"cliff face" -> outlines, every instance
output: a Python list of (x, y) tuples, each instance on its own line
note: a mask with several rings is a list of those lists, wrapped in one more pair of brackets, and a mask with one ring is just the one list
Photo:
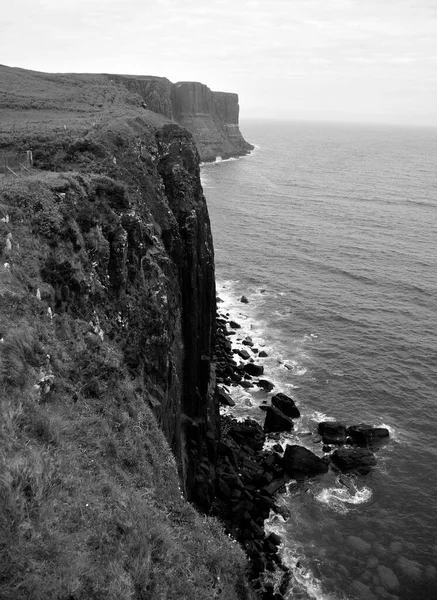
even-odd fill
[(165, 79), (151, 77), (110, 75), (111, 80), (121, 83), (129, 89), (141, 95), (147, 108), (164, 115), (168, 118), (174, 120), (189, 130), (195, 139), (201, 159), (207, 161), (215, 160), (217, 156), (225, 158), (247, 154), (253, 147), (245, 141), (239, 129), (239, 107), (237, 94), (211, 91), (206, 85), (196, 82), (181, 82), (174, 84)]
[[(202, 520), (180, 495), (176, 470), (185, 498), (208, 510), (214, 495), (216, 449), (220, 434), (213, 359), (215, 340), (215, 300), (214, 255), (208, 215), (199, 175), (199, 154), (192, 135), (175, 123), (163, 123), (141, 105), (141, 101), (102, 76), (59, 76), (24, 72), (25, 88), (17, 96), (6, 83), (9, 75), (20, 82), (21, 71), (3, 68), (5, 87), (0, 93), (7, 101), (10, 129), (0, 140), (0, 150), (15, 156), (32, 150), (34, 167), (0, 179), (0, 235), (4, 243), (0, 279), (0, 380), (0, 466), (5, 470), (0, 497), (8, 500), (0, 515), (0, 551), (7, 556), (0, 596), (33, 597), (84, 599), (94, 597), (224, 597), (233, 599), (250, 597), (244, 578), (245, 562), (240, 550), (233, 546), (213, 520)], [(162, 80), (137, 84), (136, 92), (154, 99), (154, 107), (170, 115), (170, 104), (164, 100), (171, 84)], [(233, 108), (221, 100), (221, 113), (231, 115)]]

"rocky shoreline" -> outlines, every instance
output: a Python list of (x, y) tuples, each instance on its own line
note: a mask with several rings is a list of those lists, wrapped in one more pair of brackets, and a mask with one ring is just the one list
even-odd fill
[[(300, 418), (300, 412), (291, 397), (281, 393), (273, 393), (270, 399), (258, 407), (265, 412), (264, 426), (250, 417), (242, 421), (228, 414), (221, 417), (221, 437), (217, 449), (216, 496), (211, 511), (222, 519), (227, 532), (243, 546), (250, 560), (250, 578), (254, 587), (264, 600), (282, 600), (290, 582), (291, 573), (280, 557), (281, 538), (274, 533), (266, 534), (264, 523), (272, 511), (287, 520), (289, 511), (280, 501), (279, 494), (285, 492), (287, 484), (293, 480), (299, 481), (326, 473), (331, 469), (341, 475), (339, 481), (347, 488), (349, 484), (348, 475), (365, 476), (376, 464), (375, 451), (389, 440), (389, 430), (365, 424), (346, 425), (336, 421), (324, 421), (319, 423), (315, 431), (307, 433), (321, 448), (323, 456), (318, 456), (303, 446), (292, 444), (281, 445), (278, 440), (279, 433), (293, 431), (293, 419)], [(240, 386), (246, 389), (257, 387), (268, 393), (273, 392), (274, 384), (264, 377), (263, 358), (267, 357), (267, 352), (256, 348), (251, 338), (239, 335), (240, 325), (225, 312), (218, 309), (217, 315), (216, 370), (218, 399), (221, 405), (232, 409), (235, 404), (231, 393), (232, 387)], [(276, 441), (269, 450), (265, 449), (265, 440)], [(233, 338), (241, 343), (238, 347), (232, 345)], [(241, 303), (248, 303), (247, 297), (241, 296)]]

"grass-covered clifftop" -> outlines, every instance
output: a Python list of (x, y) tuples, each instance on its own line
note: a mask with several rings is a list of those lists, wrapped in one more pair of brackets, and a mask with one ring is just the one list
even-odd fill
[(213, 363), (215, 300), (213, 251), (208, 216), (199, 178), (199, 157), (190, 134), (141, 106), (141, 99), (99, 76), (49, 76), (2, 68), (0, 153), (33, 152), (34, 167), (0, 179), (0, 564), (0, 597), (7, 599), (227, 599), (250, 598), (245, 579), (246, 558), (238, 545), (227, 537), (216, 520), (200, 515), (185, 498), (205, 507), (210, 500), (218, 422)]

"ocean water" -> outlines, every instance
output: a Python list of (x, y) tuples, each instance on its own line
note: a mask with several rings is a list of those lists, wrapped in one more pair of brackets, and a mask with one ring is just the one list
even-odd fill
[[(220, 310), (231, 315), (242, 327), (232, 341), (238, 345), (247, 334), (269, 356), (256, 359), (265, 366), (264, 377), (276, 385), (273, 392), (235, 387), (231, 391), (237, 403), (233, 414), (264, 420), (259, 405), (280, 390), (292, 396), (303, 414), (291, 434), (281, 434), (280, 443), (300, 443), (322, 456), (323, 450), (314, 433), (319, 420), (337, 419), (348, 425), (364, 422), (390, 428), (390, 442), (376, 453), (378, 464), (370, 475), (339, 477), (332, 472), (302, 484), (291, 482), (281, 500), (292, 510), (288, 521), (272, 516), (266, 527), (283, 535), (282, 556), (293, 572), (288, 598), (341, 600), (362, 599), (431, 600), (437, 595), (437, 129), (424, 129), (309, 123), (246, 122), (242, 134), (257, 147), (249, 157), (203, 165), (201, 172), (213, 229)], [(249, 304), (240, 303), (241, 295), (248, 297)]]

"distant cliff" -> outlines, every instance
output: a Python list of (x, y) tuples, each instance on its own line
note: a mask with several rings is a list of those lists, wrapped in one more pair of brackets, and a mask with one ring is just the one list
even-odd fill
[(196, 142), (201, 160), (206, 161), (214, 160), (218, 156), (225, 158), (244, 155), (251, 151), (254, 147), (245, 141), (239, 129), (239, 112), (238, 95), (233, 93), (219, 92), (213, 92), (206, 85), (196, 82), (179, 82), (174, 84), (165, 78), (146, 76), (109, 75), (110, 79), (126, 86), (129, 90), (138, 94), (143, 98), (146, 107), (151, 110), (179, 123), (191, 132)]

